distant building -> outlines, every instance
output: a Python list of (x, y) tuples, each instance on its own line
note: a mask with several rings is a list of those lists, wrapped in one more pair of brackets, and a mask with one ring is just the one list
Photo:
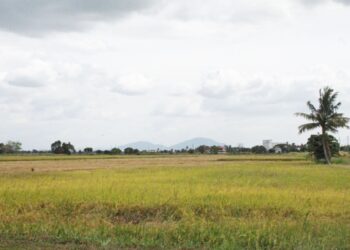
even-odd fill
[(283, 152), (282, 148), (278, 146), (275, 146), (272, 150), (274, 151), (272, 152), (279, 154)]
[(218, 154), (226, 154), (227, 152), (226, 147), (224, 146), (219, 146)]

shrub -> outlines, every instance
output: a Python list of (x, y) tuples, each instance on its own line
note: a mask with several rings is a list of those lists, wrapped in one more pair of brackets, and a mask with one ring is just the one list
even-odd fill
[[(324, 150), (323, 148), (322, 139), (322, 135), (311, 135), (308, 140), (307, 145), (308, 150), (313, 157), (314, 157), (316, 161), (325, 160)], [(331, 135), (327, 135), (328, 142), (330, 146), (331, 155), (334, 156), (339, 155), (340, 146), (336, 138)]]

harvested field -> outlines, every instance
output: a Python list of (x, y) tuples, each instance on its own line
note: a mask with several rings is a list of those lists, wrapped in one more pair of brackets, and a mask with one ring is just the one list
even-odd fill
[(102, 158), (94, 156), (80, 157), (30, 157), (5, 157), (0, 159), (0, 246), (7, 249), (22, 246), (33, 248), (83, 249), (116, 248), (135, 249), (153, 248), (194, 249), (346, 249), (350, 248), (350, 172), (345, 158), (331, 167), (316, 164), (306, 159), (304, 155), (268, 156), (228, 156), (224, 155), (208, 156), (194, 155), (114, 157)]

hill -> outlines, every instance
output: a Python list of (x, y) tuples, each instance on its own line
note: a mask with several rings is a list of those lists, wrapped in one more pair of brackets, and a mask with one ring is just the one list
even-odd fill
[(216, 141), (209, 138), (205, 138), (200, 137), (196, 138), (195, 138), (188, 140), (182, 142), (177, 144), (170, 147), (168, 148), (176, 150), (185, 149), (186, 147), (191, 148), (196, 148), (202, 145), (211, 146), (222, 146), (225, 144)]
[(163, 150), (167, 149), (167, 147), (163, 145), (158, 144), (154, 144), (150, 142), (144, 141), (140, 141), (136, 142), (120, 146), (120, 149), (124, 150), (124, 149), (129, 147), (140, 150), (145, 150), (149, 151), (151, 150), (155, 150), (160, 149), (158, 150)]

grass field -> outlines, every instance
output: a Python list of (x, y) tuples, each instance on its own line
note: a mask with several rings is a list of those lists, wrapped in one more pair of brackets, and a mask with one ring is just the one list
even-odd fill
[(49, 248), (62, 249), (148, 249), (350, 249), (350, 169), (346, 159), (330, 167), (319, 165), (305, 159), (305, 155), (267, 156), (189, 156), (184, 156), (82, 157), (22, 156), (0, 157), (0, 248), (9, 249), (45, 249)]

